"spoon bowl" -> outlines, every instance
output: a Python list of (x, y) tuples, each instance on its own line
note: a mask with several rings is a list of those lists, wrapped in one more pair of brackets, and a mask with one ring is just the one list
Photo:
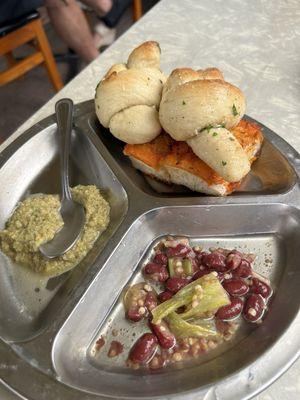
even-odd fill
[(48, 258), (54, 258), (62, 255), (73, 247), (80, 236), (85, 222), (85, 211), (83, 205), (74, 201), (73, 201), (69, 183), (69, 160), (70, 144), (73, 121), (73, 103), (71, 99), (61, 99), (56, 104), (55, 108), (58, 128), (58, 132), (60, 140), (60, 167), (61, 189), (61, 204), (60, 211), (64, 224), (60, 230), (55, 235), (53, 239), (41, 245), (39, 248), (42, 254)]
[(59, 256), (63, 254), (72, 248), (78, 239), (82, 231), (83, 226), (85, 221), (85, 214), (84, 207), (80, 204), (73, 201), (65, 200), (61, 206), (60, 211), (64, 224), (61, 229), (57, 232), (52, 240), (40, 246), (40, 250), (42, 254), (48, 258), (54, 258)]

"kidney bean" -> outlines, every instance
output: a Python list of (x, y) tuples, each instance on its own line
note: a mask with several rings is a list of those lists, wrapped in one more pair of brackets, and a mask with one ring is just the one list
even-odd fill
[(247, 254), (243, 254), (243, 259), (244, 259), (250, 263), (250, 264), (253, 263), (256, 257), (256, 255), (251, 253)]
[(262, 316), (264, 312), (265, 308), (265, 304), (263, 299), (261, 295), (257, 294), (251, 294), (247, 299), (243, 310), (243, 314), (244, 318), (250, 322), (255, 322), (259, 320)]
[(132, 308), (127, 311), (126, 316), (129, 320), (133, 322), (137, 322), (141, 320), (144, 316), (140, 314), (137, 308)]
[(159, 252), (157, 252), (154, 257), (153, 260), (154, 263), (166, 266), (168, 262), (168, 256), (167, 258), (166, 254)]
[(196, 258), (198, 262), (199, 266), (202, 262), (203, 255), (204, 256), (210, 254), (204, 251), (201, 251), (196, 253)]
[(192, 248), (189, 248), (189, 252), (187, 253), (185, 257), (190, 259), (194, 259), (192, 260), (196, 259), (197, 255)]
[(224, 289), (232, 296), (236, 297), (237, 296), (244, 296), (247, 292), (248, 294), (249, 289), (248, 285), (241, 279), (233, 279), (229, 280), (225, 280), (222, 285), (223, 285)]
[(218, 318), (222, 320), (229, 320), (238, 317), (241, 313), (243, 309), (243, 300), (237, 297), (233, 297), (230, 304), (222, 307), (217, 311), (216, 316)]
[(253, 278), (252, 280), (252, 284), (250, 287), (250, 291), (251, 293), (260, 294), (263, 298), (268, 299), (272, 294), (272, 290), (270, 286), (256, 278)]
[(167, 258), (168, 257), (185, 257), (191, 250), (191, 248), (183, 244), (179, 243), (174, 247), (168, 247), (166, 251)]
[(241, 254), (237, 252), (232, 252), (227, 256), (226, 260), (226, 264), (229, 269), (233, 270), (237, 268), (238, 268), (241, 263), (242, 259)]
[(146, 264), (144, 268), (144, 274), (150, 279), (157, 282), (165, 282), (169, 277), (168, 271), (166, 267), (162, 265), (149, 262), (151, 263)]
[(252, 269), (250, 263), (246, 260), (242, 259), (242, 260), (239, 266), (231, 272), (233, 273), (235, 277), (247, 278), (251, 276), (252, 272)]
[(231, 273), (227, 271), (228, 272), (218, 272), (218, 278), (221, 283), (225, 280), (227, 281), (228, 280), (232, 279), (232, 275)]
[(157, 297), (155, 292), (153, 290), (152, 292), (148, 292), (145, 299), (144, 306), (149, 310), (147, 311), (152, 311), (157, 305)]
[(162, 322), (159, 324), (153, 324), (150, 322), (149, 324), (152, 331), (156, 336), (160, 345), (163, 349), (170, 349), (174, 347), (176, 343), (176, 340), (174, 335), (169, 329), (166, 323)]
[(141, 364), (148, 363), (152, 358), (156, 352), (157, 350), (158, 345), (158, 341), (155, 335), (151, 333), (145, 333), (137, 340), (131, 349), (129, 354), (129, 358), (132, 362)]
[(211, 252), (213, 253), (206, 254), (202, 256), (201, 262), (209, 268), (215, 270), (219, 272), (223, 272), (227, 270), (226, 261), (226, 257), (222, 254), (218, 252)]
[(236, 250), (231, 250), (233, 251), (223, 248), (210, 248), (210, 251), (213, 252), (217, 252), (224, 255), (226, 257), (227, 257), (229, 253), (233, 252)]
[(197, 260), (194, 258), (189, 258), (190, 262), (191, 260), (192, 266), (192, 272), (193, 274), (198, 271), (199, 268)]
[[(201, 277), (210, 273), (211, 273), (211, 269), (210, 271), (209, 269), (205, 267), (201, 266), (200, 269), (194, 274), (192, 279), (195, 280)], [(202, 267), (202, 270), (201, 268)]]
[(172, 299), (173, 293), (169, 292), (171, 291), (165, 290), (167, 291), (162, 291), (164, 292), (159, 293), (158, 298), (161, 303), (170, 299), (171, 297)]
[(169, 278), (166, 283), (166, 289), (172, 293), (174, 294), (178, 292), (178, 291), (189, 283), (190, 283), (190, 280), (186, 278), (179, 278), (173, 277), (175, 278)]

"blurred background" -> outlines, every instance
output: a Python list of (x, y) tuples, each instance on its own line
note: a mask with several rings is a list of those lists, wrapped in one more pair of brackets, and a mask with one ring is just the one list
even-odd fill
[[(82, 26), (86, 23), (90, 32), (95, 47), (100, 54), (131, 26), (136, 21), (150, 9), (159, 0), (87, 0), (83, 3), (72, 0), (47, 0), (33, 0), (33, 9), (28, 11), (24, 7), (18, 10), (21, 0), (0, 0), (0, 107), (1, 111), (0, 126), (0, 144), (10, 135), (27, 119), (47, 102), (59, 89), (77, 75), (93, 58), (97, 57), (99, 53), (87, 52), (88, 45), (82, 43), (83, 50), (75, 41), (80, 39)], [(38, 26), (39, 20), (48, 40), (55, 63), (51, 67), (51, 59), (50, 64), (51, 73), (44, 67), (45, 62), (40, 59), (44, 55), (35, 55), (36, 51), (40, 54), (41, 46), (45, 46)], [(62, 15), (62, 22), (58, 20), (59, 12), (69, 11), (70, 2), (77, 3), (74, 18), (71, 23), (75, 22), (74, 35), (69, 38), (70, 23), (66, 20), (69, 18)], [(33, 34), (38, 36), (30, 39), (29, 29), (35, 29)], [(50, 74), (58, 78), (54, 85), (51, 81)], [(95, 2), (100, 4), (103, 9), (92, 8)], [(62, 3), (59, 8), (55, 9), (56, 3)], [(30, 40), (24, 44), (22, 44), (26, 39), (26, 35)], [(28, 6), (28, 0), (22, 0)], [(57, 66), (58, 75), (54, 74)], [(81, 17), (85, 18), (83, 24)], [(51, 4), (55, 5), (51, 9)], [(20, 42), (22, 46), (17, 46)]]

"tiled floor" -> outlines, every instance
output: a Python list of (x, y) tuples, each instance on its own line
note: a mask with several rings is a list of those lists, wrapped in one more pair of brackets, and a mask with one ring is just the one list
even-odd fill
[[(45, 69), (41, 67), (37, 67), (29, 72), (21, 78), (0, 88), (0, 144), (11, 134), (28, 118), (54, 95), (54, 91), (47, 77)], [(60, 39), (52, 29), (51, 25), (47, 24), (45, 28), (54, 53), (59, 54), (67, 52), (67, 47)], [(117, 27), (117, 36), (119, 36), (130, 27), (132, 23), (132, 11), (130, 6), (122, 17)], [(64, 82), (66, 82), (68, 71), (68, 65), (64, 62), (58, 63), (58, 67)], [(158, 0), (143, 0), (143, 7), (145, 12), (151, 8)], [(21, 55), (29, 50), (25, 48), (17, 55)], [(1, 58), (0, 60), (0, 69), (1, 67)]]

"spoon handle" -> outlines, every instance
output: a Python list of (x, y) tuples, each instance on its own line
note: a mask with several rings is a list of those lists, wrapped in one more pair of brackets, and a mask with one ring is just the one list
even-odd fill
[(60, 162), (61, 166), (60, 170), (61, 180), (61, 201), (68, 200), (72, 199), (69, 183), (69, 159), (70, 147), (71, 135), (73, 123), (73, 104), (72, 100), (68, 98), (65, 98), (58, 101), (55, 106), (56, 116), (58, 129), (58, 133), (60, 142)]

